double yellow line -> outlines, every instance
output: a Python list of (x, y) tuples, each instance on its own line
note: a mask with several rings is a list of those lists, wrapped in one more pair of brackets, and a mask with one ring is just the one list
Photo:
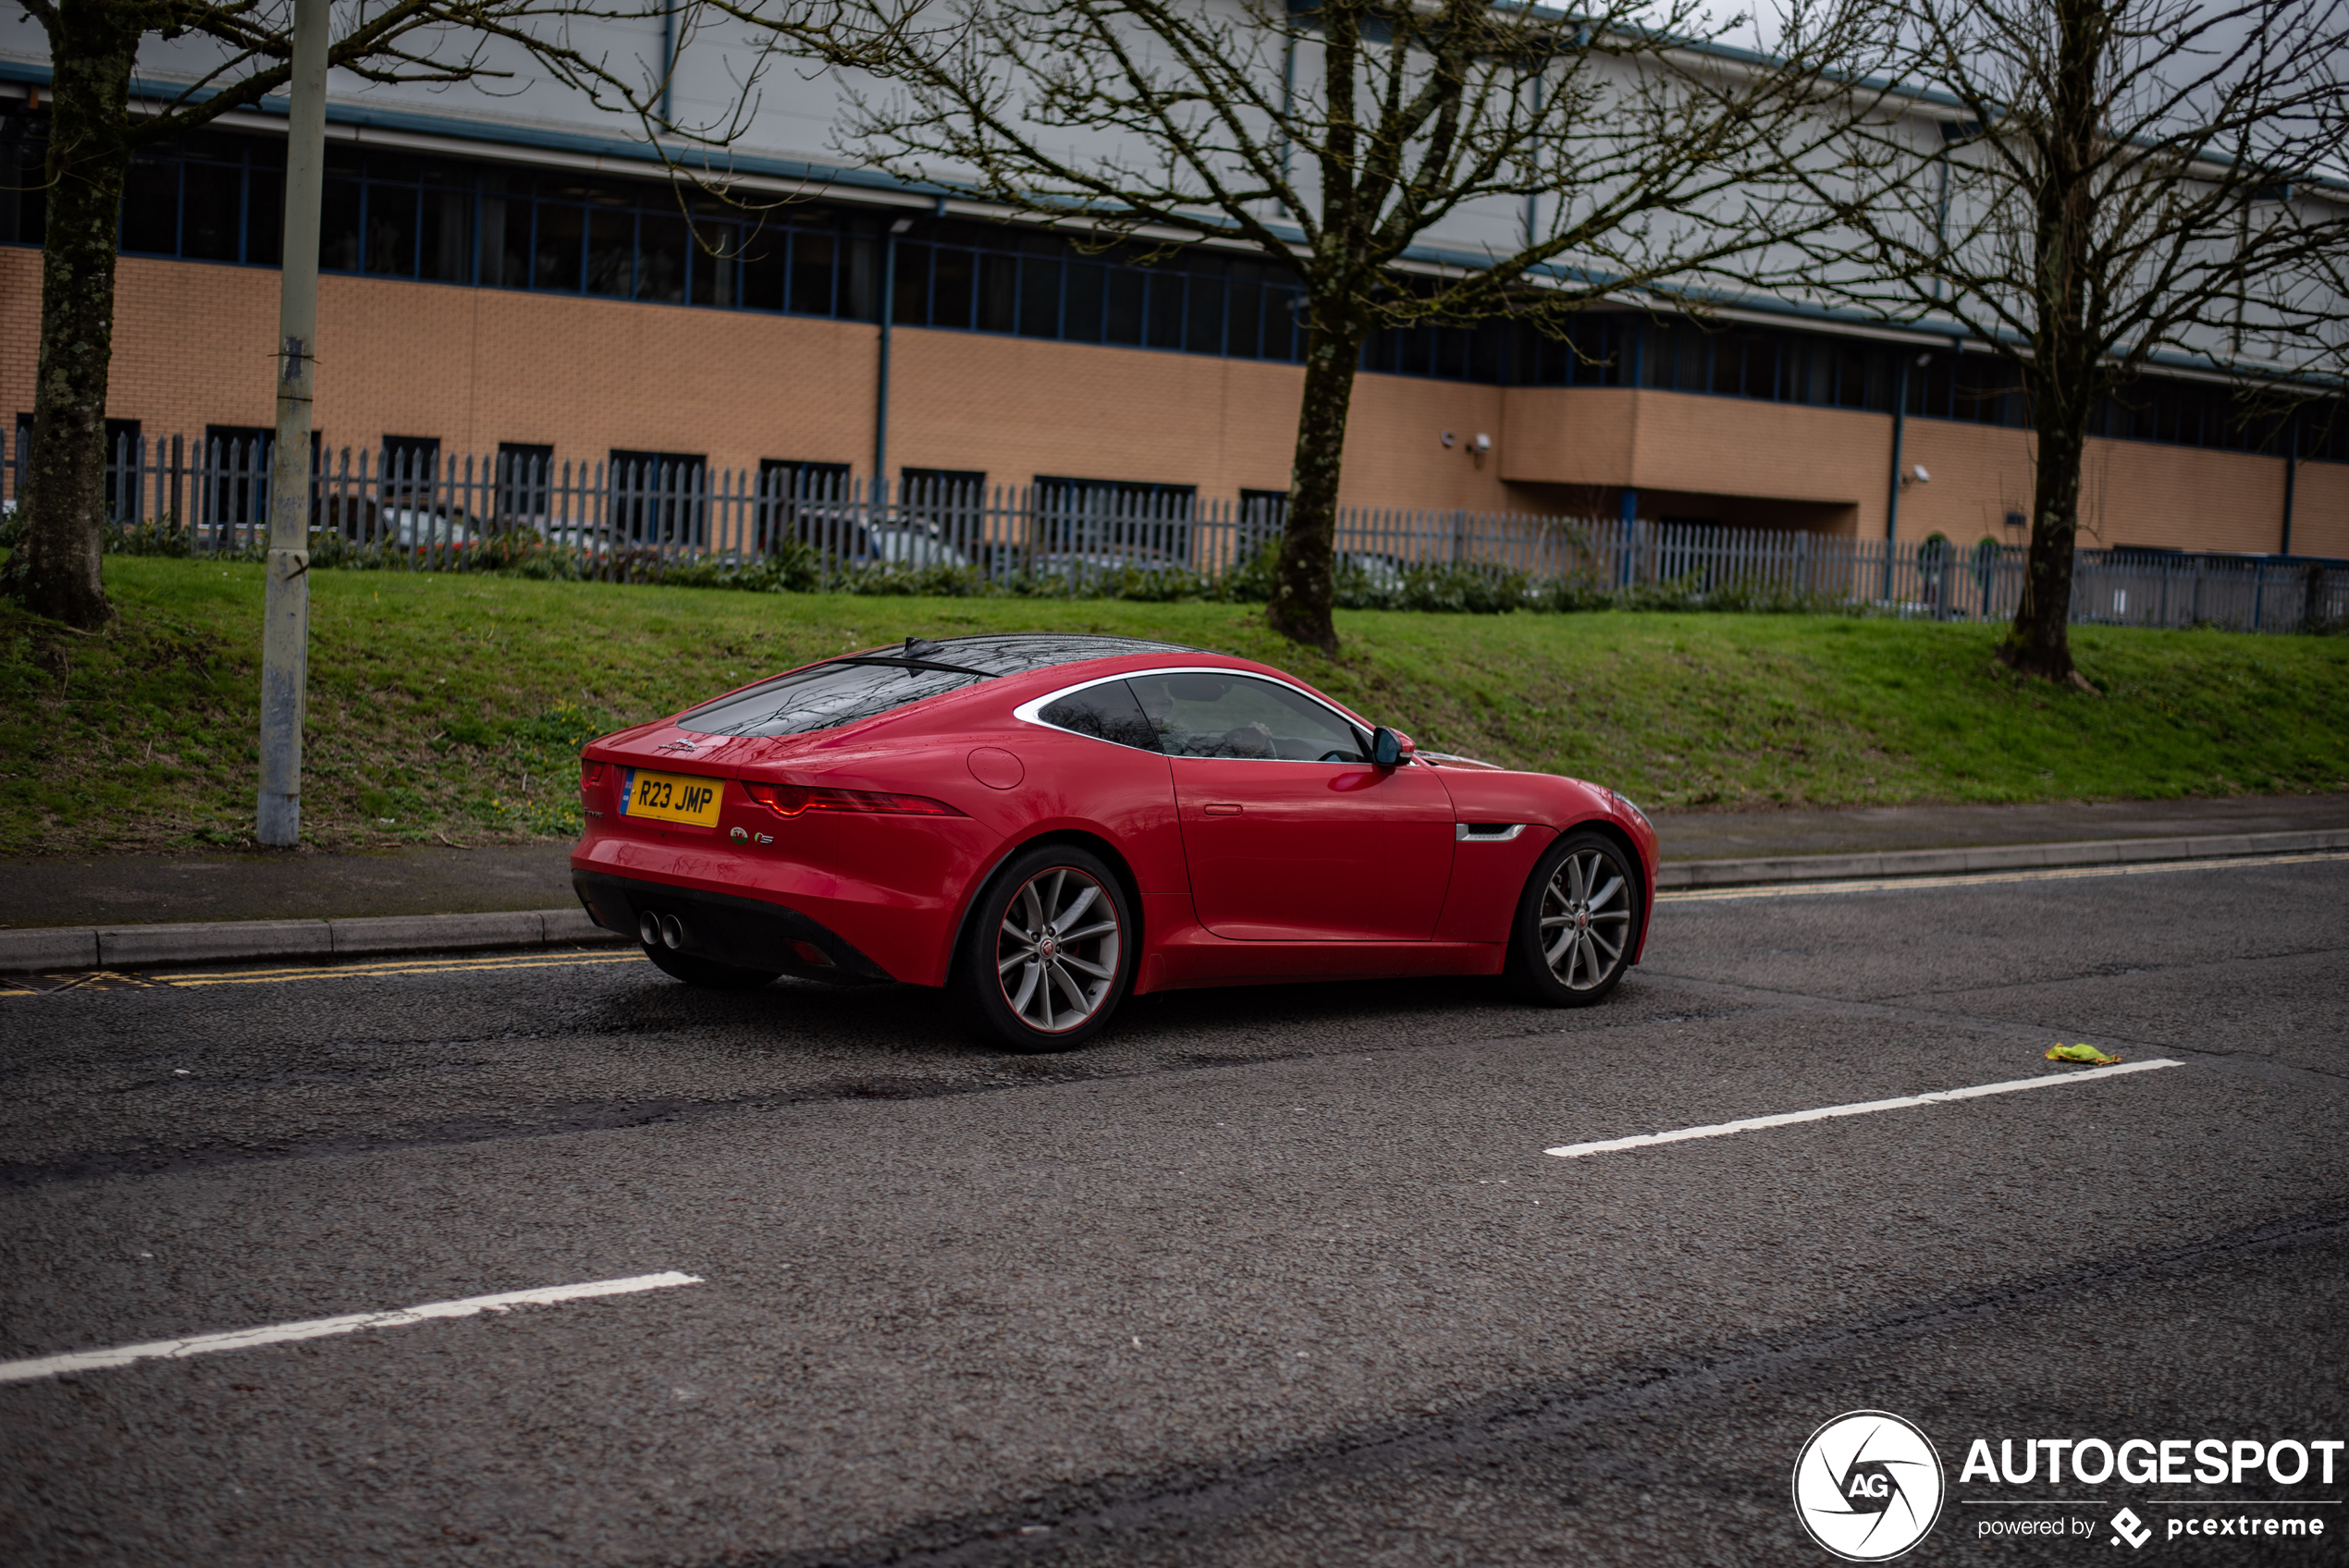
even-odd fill
[(154, 984), (183, 987), (230, 985), (273, 984), (308, 979), (350, 978), (488, 972), (645, 962), (642, 952), (632, 949), (623, 951), (518, 955), (501, 958), (453, 959), (380, 962), (326, 966), (290, 966), (269, 969), (189, 973), (152, 977)]
[(153, 974), (129, 974), (101, 971), (51, 990), (9, 989), (0, 995), (34, 996), (78, 988), (88, 980), (105, 980), (141, 988), (189, 988), (217, 986), (277, 984), (300, 981), (494, 972), (645, 962), (642, 953), (633, 949), (620, 951), (543, 953), (473, 959), (461, 958), (318, 965), (289, 965), (267, 968)]

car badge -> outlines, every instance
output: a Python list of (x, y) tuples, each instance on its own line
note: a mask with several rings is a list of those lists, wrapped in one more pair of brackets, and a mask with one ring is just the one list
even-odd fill
[(678, 751), (692, 752), (697, 749), (695, 742), (682, 736), (660, 744), (655, 750), (662, 752)]

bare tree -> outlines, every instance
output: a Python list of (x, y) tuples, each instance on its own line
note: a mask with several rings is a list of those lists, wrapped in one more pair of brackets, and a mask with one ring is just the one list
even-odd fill
[[(1857, 0), (1796, 0), (1771, 58), (1720, 45), (1744, 18), (1712, 24), (1697, 0), (1608, 0), (1575, 16), (1480, 0), (1331, 0), (1296, 9), (1247, 0), (712, 0), (782, 52), (874, 73), (890, 85), (849, 92), (842, 149), (896, 173), (1039, 218), (1085, 227), (1095, 244), (1137, 236), (1162, 245), (1211, 240), (1248, 246), (1294, 274), (1300, 285), (1305, 366), (1287, 518), (1269, 619), (1290, 639), (1333, 650), (1333, 545), (1342, 454), (1354, 376), (1365, 341), (1377, 328), (1517, 313), (1556, 328), (1568, 312), (1604, 298), (1658, 298), (1808, 223), (1786, 163), (1820, 145), (1848, 105), (1825, 71), (1851, 60), (1867, 18)], [(1477, 235), (1474, 263), (1397, 277), (1410, 251), (1441, 228)]]
[[(291, 72), (291, 0), (18, 0), (46, 32), (52, 67), (42, 310), (31, 457), (19, 542), (0, 582), (31, 610), (81, 630), (97, 630), (112, 618), (103, 584), (105, 431), (114, 310), (117, 241), (127, 174), (133, 153), (280, 92)], [(565, 43), (562, 26), (572, 18), (658, 18), (669, 0), (621, 0), (596, 6), (568, 0), (362, 0), (340, 6), (328, 65), (370, 82), (446, 83), (510, 77), (487, 56), (501, 40), (556, 80), (641, 118), (658, 94), (629, 60), (616, 67)], [(141, 44), (153, 38), (208, 41), (212, 67), (164, 102), (133, 103), (129, 86)]]
[(1850, 245), (1822, 257), (1829, 294), (1898, 319), (1954, 321), (1975, 343), (2014, 366), (2028, 397), (2036, 451), (2034, 508), (2023, 597), (1998, 657), (2019, 672), (2086, 686), (2072, 663), (2067, 631), (2085, 447), (2097, 413), (2157, 361), (2182, 357), (2288, 398), (2292, 376), (2315, 368), (2343, 319), (2339, 258), (2349, 231), (2349, 190), (2310, 178), (2336, 161), (2349, 38), (2341, 0), (1901, 0), (1891, 21), (1904, 32), (1904, 80), (1935, 94), (1854, 126), (1833, 177), (1814, 179), (1814, 191), (1841, 208)]

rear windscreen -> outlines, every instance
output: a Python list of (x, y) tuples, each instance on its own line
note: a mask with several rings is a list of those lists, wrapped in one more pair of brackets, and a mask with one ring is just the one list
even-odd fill
[(986, 677), (972, 673), (871, 665), (833, 664), (796, 671), (739, 692), (679, 717), (676, 727), (693, 733), (737, 737), (774, 737), (828, 729), (875, 717), (908, 704), (973, 684)]
[(687, 712), (675, 722), (689, 732), (736, 737), (773, 737), (832, 728), (867, 718), (993, 677), (1014, 675), (1051, 667), (1137, 653), (1187, 653), (1176, 645), (1133, 639), (1081, 634), (1016, 633), (907, 642), (903, 651), (884, 650), (790, 673)]

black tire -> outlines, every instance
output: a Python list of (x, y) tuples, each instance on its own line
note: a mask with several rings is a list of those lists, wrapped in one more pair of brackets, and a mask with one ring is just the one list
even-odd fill
[[(1048, 843), (1015, 854), (994, 874), (973, 907), (950, 985), (966, 1026), (979, 1042), (990, 1047), (1031, 1054), (1075, 1050), (1101, 1032), (1129, 987), (1138, 929), (1121, 882), (1099, 857), (1076, 846)], [(1059, 927), (1074, 919), (1073, 933)]]
[(1614, 839), (1587, 829), (1564, 835), (1538, 860), (1511, 922), (1506, 974), (1514, 990), (1527, 999), (1553, 1006), (1589, 1006), (1606, 998), (1630, 967), (1642, 926), (1643, 893), (1634, 860)]
[(699, 987), (717, 990), (746, 990), (763, 987), (777, 979), (780, 972), (765, 972), (726, 964), (674, 950), (660, 944), (645, 944), (645, 955), (666, 974), (679, 980)]

